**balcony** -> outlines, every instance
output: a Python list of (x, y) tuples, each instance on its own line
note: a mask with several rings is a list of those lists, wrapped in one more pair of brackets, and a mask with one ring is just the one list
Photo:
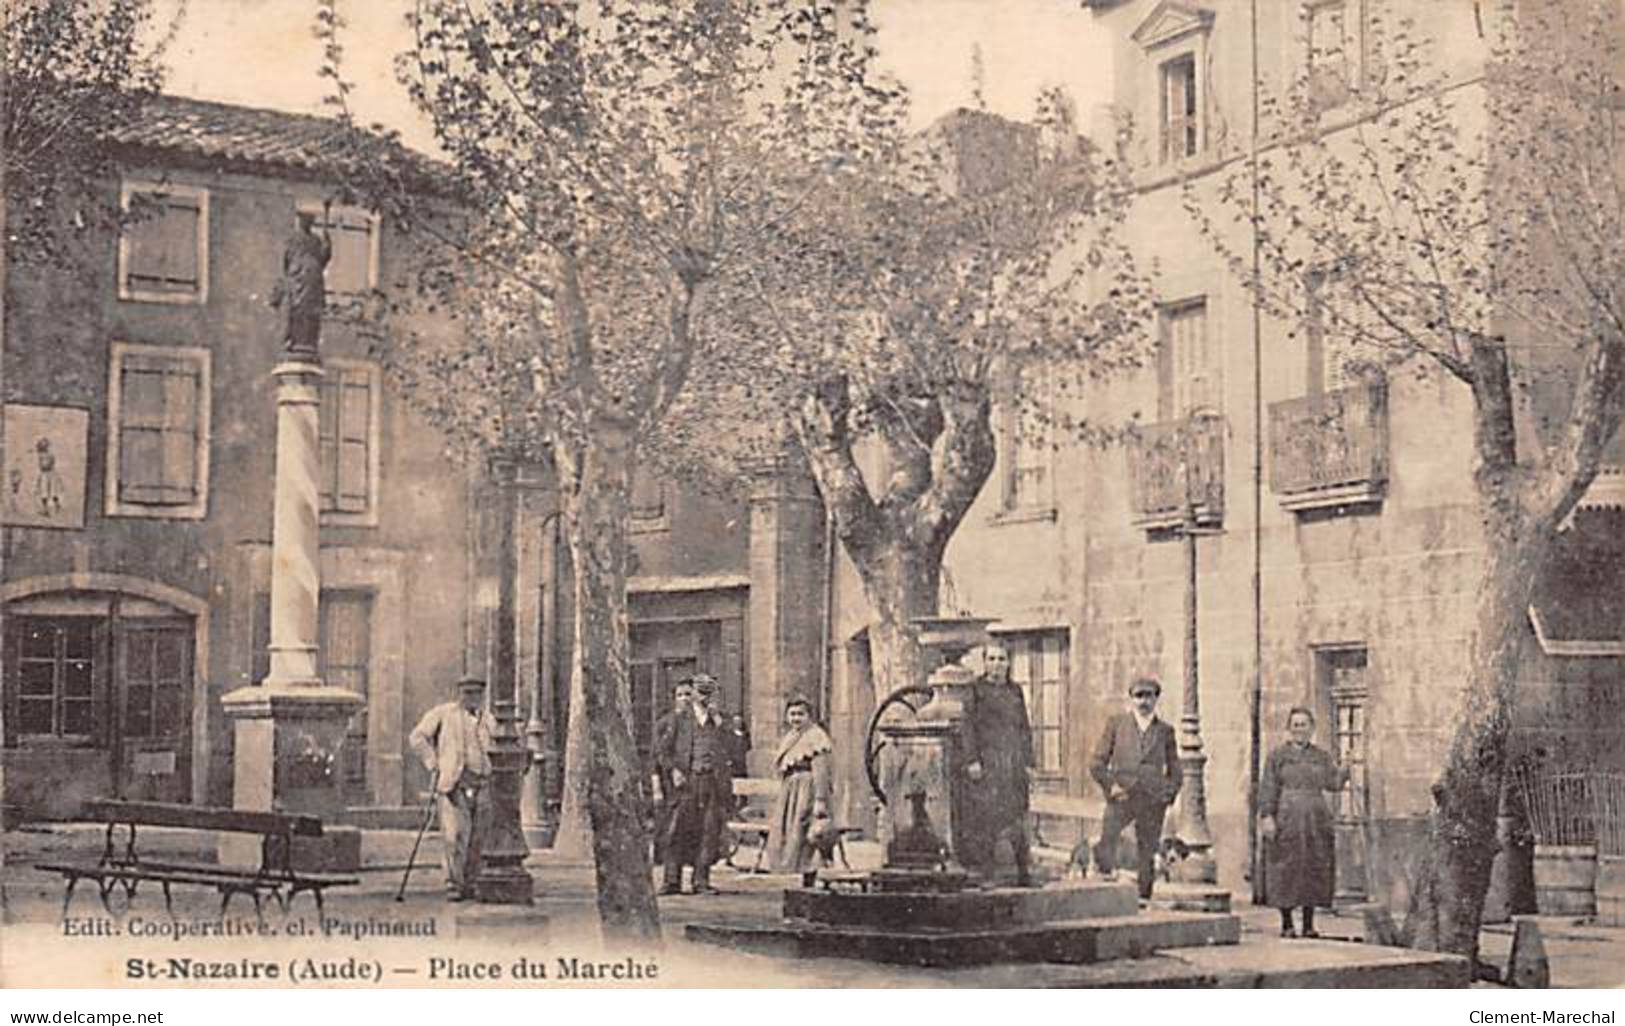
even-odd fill
[(1625, 464), (1606, 464), (1599, 468), (1597, 475), (1577, 506), (1582, 510), (1625, 510)]
[(1220, 415), (1189, 420), (1167, 421), (1145, 426), (1129, 444), (1128, 455), (1134, 525), (1150, 530), (1180, 526), (1184, 519), (1186, 503), (1186, 479), (1183, 452), (1185, 438), (1189, 437), (1192, 456), (1190, 482), (1198, 525), (1213, 528), (1222, 524), (1224, 504), (1224, 449), (1226, 422)]
[(1386, 384), (1362, 385), (1270, 404), (1269, 442), (1271, 459), (1270, 485), (1284, 508), (1295, 511), (1380, 502), (1384, 495), (1388, 466), (1388, 421)]

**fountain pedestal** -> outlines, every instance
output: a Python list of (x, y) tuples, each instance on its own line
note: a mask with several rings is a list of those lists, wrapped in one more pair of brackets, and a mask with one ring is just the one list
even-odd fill
[[(913, 965), (957, 966), (1007, 962), (1084, 962), (1143, 956), (1165, 947), (1238, 943), (1241, 928), (1236, 916), (1140, 911), (1135, 887), (1127, 882), (1081, 881), (1035, 888), (968, 889), (969, 877), (959, 858), (965, 828), (962, 789), (966, 784), (959, 738), (969, 691), (977, 676), (952, 660), (986, 639), (987, 620), (917, 620), (922, 646), (949, 656), (924, 682), (898, 688), (877, 706), (870, 733), (884, 738), (884, 746), (870, 745), (867, 769), (877, 796), (884, 803), (886, 864), (870, 874), (843, 874), (826, 880), (826, 890), (794, 889), (783, 892), (783, 922), (760, 926), (696, 924), (685, 928), (688, 938), (758, 952), (801, 957), (843, 957)], [(886, 719), (893, 702), (914, 710), (913, 719)], [(913, 699), (930, 697), (916, 709)]]

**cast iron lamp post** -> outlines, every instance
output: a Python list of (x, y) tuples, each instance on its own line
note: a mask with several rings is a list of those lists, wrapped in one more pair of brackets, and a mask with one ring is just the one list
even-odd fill
[(1179, 447), (1184, 497), (1181, 533), (1183, 537), (1185, 562), (1184, 615), (1184, 689), (1179, 741), (1182, 781), (1177, 835), (1189, 848), (1189, 855), (1179, 863), (1179, 876), (1187, 882), (1216, 883), (1216, 864), (1213, 853), (1213, 840), (1207, 819), (1205, 787), (1205, 765), (1207, 761), (1200, 732), (1197, 536), (1217, 533), (1217, 529), (1200, 526), (1198, 514), (1198, 488), (1196, 465), (1205, 439), (1223, 423), (1211, 408), (1194, 408), (1179, 432)]
[(490, 753), (492, 817), (484, 842), (476, 890), (481, 903), (531, 904), (534, 882), (522, 864), (529, 852), (522, 829), (520, 807), (522, 781), (530, 756), (521, 740), (518, 721), (518, 685), (516, 667), (516, 576), (517, 466), (510, 457), (493, 457), (489, 466), (497, 488), (499, 555), (497, 607), (491, 703), (496, 725)]

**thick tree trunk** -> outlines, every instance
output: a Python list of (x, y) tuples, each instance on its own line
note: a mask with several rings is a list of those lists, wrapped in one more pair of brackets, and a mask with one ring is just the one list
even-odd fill
[(870, 653), (876, 699), (907, 683), (923, 683), (925, 671), (912, 618), (937, 615), (943, 554), (952, 535), (991, 474), (996, 458), (987, 387), (969, 382), (946, 387), (926, 405), (916, 405), (913, 420), (888, 420), (876, 437), (887, 451), (890, 476), (878, 501), (857, 465), (849, 419), (853, 407), (846, 380), (834, 378), (806, 399), (796, 425), (824, 504), (835, 518), (835, 532), (858, 571), (871, 612)]
[(874, 689), (877, 701), (896, 687), (911, 683), (923, 683), (929, 668), (925, 666), (916, 628), (909, 622), (916, 617), (936, 616), (939, 610), (941, 554), (915, 551), (896, 538), (880, 539), (871, 551), (872, 557), (857, 564), (865, 595), (873, 612), (869, 636)]
[(576, 672), (577, 661), (572, 658), (572, 671), (568, 680), (567, 709), (567, 732), (564, 759), (560, 819), (553, 849), (559, 857), (576, 860), (590, 857), (592, 835), (588, 807), (589, 730), (585, 707), (585, 674)]
[(567, 752), (567, 766), (584, 762), (586, 807), (596, 871), (598, 909), (605, 939), (659, 939), (660, 923), (653, 890), (648, 800), (641, 786), (642, 768), (630, 726), (629, 643), (626, 591), (628, 553), (626, 523), (632, 466), (631, 429), (602, 417), (590, 425), (591, 444), (580, 447), (561, 441), (556, 447), (567, 532), (574, 569), (575, 617), (571, 665), (572, 695), (581, 697), (581, 709), (572, 709), (571, 739), (585, 735), (585, 759)]
[(1456, 730), (1443, 772), (1433, 787), (1434, 807), (1428, 848), (1420, 865), (1405, 927), (1408, 943), (1417, 948), (1458, 953), (1476, 960), (1483, 908), (1496, 848), (1496, 819), (1523, 646), (1528, 634), (1526, 617), (1535, 576), (1551, 545), (1545, 530), (1519, 527), (1521, 518), (1510, 514), (1497, 518), (1487, 533), (1486, 567), (1480, 589), (1466, 686)]

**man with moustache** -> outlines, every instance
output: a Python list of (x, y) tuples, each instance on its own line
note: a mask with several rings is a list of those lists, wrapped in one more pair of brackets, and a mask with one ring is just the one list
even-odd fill
[(491, 771), (489, 755), (495, 722), (484, 707), (485, 681), (470, 677), (458, 681), (458, 699), (435, 706), (425, 714), (408, 737), (411, 749), (434, 776), (449, 902), (472, 900), (481, 860), (481, 841), (490, 815), (489, 802), (482, 799)]
[(712, 704), (717, 690), (717, 681), (706, 673), (693, 676), (694, 698), (686, 711), (674, 711), (672, 722), (657, 744), (658, 769), (672, 784), (671, 810), (663, 850), (664, 880), (661, 895), (680, 894), (684, 864), (692, 867), (691, 892), (698, 895), (719, 893), (710, 885), (710, 868), (722, 853), (722, 837), (731, 801), (730, 760), (735, 739)]
[(674, 685), (671, 708), (656, 719), (652, 732), (654, 764), (652, 778), (658, 798), (654, 805), (654, 862), (663, 864), (666, 839), (672, 813), (675, 806), (674, 789), (668, 769), (660, 763), (659, 754), (662, 749), (663, 740), (678, 716), (688, 712), (692, 703), (694, 688), (691, 680), (686, 678)]
[(1161, 689), (1159, 681), (1145, 676), (1131, 683), (1129, 710), (1110, 716), (1092, 758), (1091, 773), (1106, 795), (1106, 807), (1099, 841), (1095, 849), (1095, 861), (1105, 877), (1115, 878), (1118, 841), (1123, 828), (1132, 822), (1136, 830), (1138, 887), (1141, 899), (1150, 899), (1154, 880), (1154, 857), (1160, 843), (1166, 810), (1177, 795), (1182, 781), (1176, 739), (1172, 727), (1154, 715)]

